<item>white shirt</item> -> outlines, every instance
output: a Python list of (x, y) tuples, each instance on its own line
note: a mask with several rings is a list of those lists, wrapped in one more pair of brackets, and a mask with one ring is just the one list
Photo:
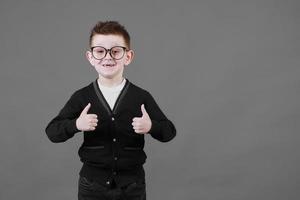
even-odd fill
[(118, 85), (113, 87), (109, 87), (101, 85), (98, 81), (98, 83), (99, 87), (104, 97), (112, 110), (120, 93), (125, 85), (126, 81), (125, 77), (122, 82)]

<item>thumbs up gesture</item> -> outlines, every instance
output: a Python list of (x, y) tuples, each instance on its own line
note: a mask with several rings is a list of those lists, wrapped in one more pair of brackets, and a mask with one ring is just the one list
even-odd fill
[(79, 117), (76, 121), (76, 126), (78, 130), (83, 131), (93, 131), (97, 125), (98, 120), (97, 119), (97, 115), (95, 114), (87, 114), (87, 113), (91, 106), (90, 102), (82, 111)]
[(142, 117), (137, 117), (133, 118), (132, 126), (136, 133), (143, 134), (148, 133), (150, 131), (152, 124), (151, 120), (144, 106), (144, 104), (141, 105)]

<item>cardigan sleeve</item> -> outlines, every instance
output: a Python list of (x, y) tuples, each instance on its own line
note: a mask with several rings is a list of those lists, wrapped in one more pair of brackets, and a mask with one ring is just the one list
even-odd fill
[(176, 135), (176, 129), (174, 125), (164, 114), (161, 110), (151, 94), (147, 91), (147, 96), (145, 106), (146, 109), (152, 122), (152, 125), (150, 130), (148, 133), (154, 138), (162, 142), (167, 142), (173, 139)]
[(45, 131), (48, 137), (52, 142), (56, 143), (63, 142), (71, 138), (75, 135), (75, 133), (79, 132), (81, 131), (77, 129), (76, 125), (76, 121), (79, 116), (81, 112), (81, 108), (78, 97), (78, 93), (76, 92), (75, 92), (60, 111), (58, 115), (52, 119), (46, 127)]

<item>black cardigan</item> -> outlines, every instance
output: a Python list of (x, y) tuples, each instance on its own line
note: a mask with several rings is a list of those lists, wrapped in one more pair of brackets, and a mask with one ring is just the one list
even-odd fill
[(112, 111), (99, 88), (96, 80), (85, 87), (76, 91), (70, 98), (55, 118), (50, 121), (45, 130), (48, 137), (52, 142), (63, 142), (73, 137), (75, 133), (80, 132), (76, 126), (76, 120), (88, 102), (92, 104), (87, 114), (96, 114), (98, 117), (98, 124), (95, 130), (84, 132), (84, 140), (78, 152), (81, 160), (84, 164), (94, 169), (98, 169), (111, 171), (115, 175), (119, 171), (140, 169), (146, 160), (146, 155), (144, 151), (144, 134), (139, 134), (135, 133), (132, 124), (132, 118), (142, 116), (141, 105), (144, 104), (152, 122), (152, 126), (149, 134), (154, 138), (162, 142), (167, 142), (174, 138), (176, 134), (176, 130), (173, 124), (163, 113), (149, 92), (133, 84), (127, 80), (117, 100)]

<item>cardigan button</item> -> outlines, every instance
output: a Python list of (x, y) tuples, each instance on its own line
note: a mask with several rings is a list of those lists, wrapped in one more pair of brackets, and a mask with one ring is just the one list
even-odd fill
[(109, 185), (110, 183), (110, 181), (107, 181), (106, 184)]
[(116, 119), (113, 117), (110, 119), (113, 121)]
[(113, 138), (113, 142), (116, 142), (116, 138)]

